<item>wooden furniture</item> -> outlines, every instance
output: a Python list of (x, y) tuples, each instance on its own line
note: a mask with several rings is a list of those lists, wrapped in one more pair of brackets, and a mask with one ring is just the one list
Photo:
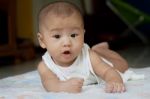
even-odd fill
[(16, 4), (15, 0), (0, 0), (0, 57), (10, 56), (11, 55), (17, 57), (17, 51), (16, 36), (16, 19), (15, 21), (16, 17)]
[(1, 62), (5, 61), (10, 62), (6, 59), (8, 58), (5, 59), (5, 57), (9, 57), (13, 57), (10, 63), (6, 63), (8, 64), (12, 63), (12, 61), (16, 64), (21, 62), (24, 61), (30, 60), (34, 58), (35, 57), (34, 46), (30, 40), (28, 40), (21, 38), (21, 41), (20, 38), (17, 38), (16, 27), (16, 10), (17, 12), (16, 5), (16, 0), (0, 0), (0, 64), (1, 66)]

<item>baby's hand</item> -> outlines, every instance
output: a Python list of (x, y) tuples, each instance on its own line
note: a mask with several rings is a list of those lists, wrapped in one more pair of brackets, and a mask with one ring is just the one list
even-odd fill
[(84, 80), (85, 79), (77, 78), (72, 78), (68, 80), (63, 83), (61, 88), (63, 88), (61, 89), (67, 92), (76, 93), (77, 93), (81, 92)]
[(107, 83), (106, 86), (105, 91), (108, 93), (121, 93), (126, 91), (125, 85), (123, 83), (119, 83), (111, 82), (112, 83)]

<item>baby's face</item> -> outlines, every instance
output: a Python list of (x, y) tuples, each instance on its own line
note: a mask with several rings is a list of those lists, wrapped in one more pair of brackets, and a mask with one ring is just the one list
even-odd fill
[(78, 15), (74, 14), (73, 15), (66, 17), (56, 16), (54, 15), (48, 16), (48, 20), (45, 21), (45, 27), (42, 32), (41, 34), (43, 39), (43, 42), (48, 51), (52, 57), (55, 63), (59, 65), (64, 66), (64, 67), (72, 64), (81, 51), (83, 46), (84, 40), (84, 28), (82, 20)]

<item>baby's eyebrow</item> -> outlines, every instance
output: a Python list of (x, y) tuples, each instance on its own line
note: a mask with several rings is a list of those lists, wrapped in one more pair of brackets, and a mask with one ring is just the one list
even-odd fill
[(81, 30), (81, 28), (79, 27), (73, 27), (72, 30)]
[(57, 32), (63, 30), (59, 28), (55, 28), (50, 30), (52, 32)]
[[(54, 33), (58, 32), (56, 33), (60, 33), (65, 29), (61, 28), (54, 28), (50, 30), (50, 32)], [(67, 29), (71, 32), (72, 31), (79, 31), (83, 29), (79, 27), (71, 27)]]

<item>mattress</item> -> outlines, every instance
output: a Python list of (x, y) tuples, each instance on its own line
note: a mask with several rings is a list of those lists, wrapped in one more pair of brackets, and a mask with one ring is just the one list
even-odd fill
[(40, 78), (38, 73), (37, 70), (14, 76), (11, 76), (6, 78), (0, 79), (0, 99), (129, 99), (127, 98), (134, 99), (150, 99), (150, 67), (145, 67), (147, 68), (132, 68), (128, 69), (131, 70), (138, 74), (144, 74), (146, 78), (142, 79), (134, 80), (130, 80), (125, 83), (127, 90), (126, 92), (122, 93), (105, 93), (104, 90), (104, 85), (105, 84), (84, 86), (81, 93), (72, 93), (62, 92), (58, 93), (50, 92), (46, 92), (42, 86)]

